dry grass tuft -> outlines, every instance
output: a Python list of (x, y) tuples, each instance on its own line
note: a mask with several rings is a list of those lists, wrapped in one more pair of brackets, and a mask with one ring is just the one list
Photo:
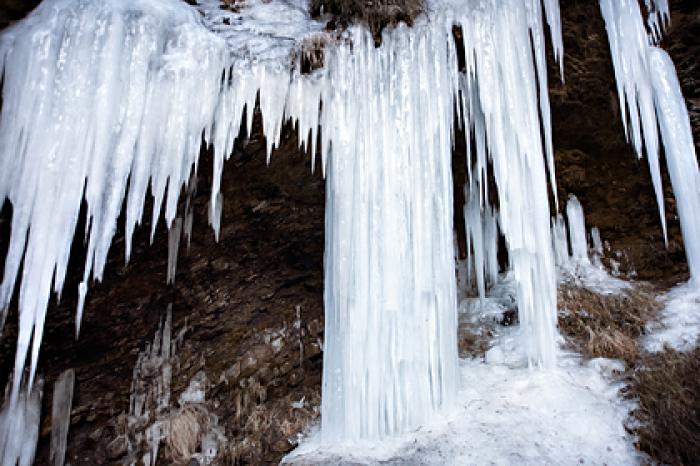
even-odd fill
[(700, 375), (700, 347), (693, 351), (685, 353), (667, 349), (659, 353), (644, 355), (639, 365), (628, 373), (628, 388), (625, 395), (639, 403), (639, 407), (633, 413), (636, 423), (628, 428), (639, 437), (638, 447), (660, 463), (676, 465), (694, 465), (700, 461)]
[(167, 437), (167, 444), (174, 464), (188, 464), (190, 460), (199, 447), (203, 431), (206, 427), (208, 423), (208, 416), (204, 408), (197, 405), (189, 404), (172, 414), (169, 420), (169, 434)]
[(566, 285), (559, 288), (558, 305), (561, 310), (559, 318), (559, 328), (570, 344), (588, 358), (603, 357), (625, 360), (629, 365), (640, 357), (638, 338), (644, 334), (646, 322), (653, 318), (658, 313), (660, 306), (652, 290), (639, 286), (626, 290), (619, 294), (602, 295), (587, 289)]
[(365, 23), (377, 37), (384, 27), (402, 22), (411, 25), (416, 17), (426, 10), (424, 0), (312, 0), (310, 4), (311, 15), (318, 16), (324, 13), (331, 13), (334, 17), (333, 23), (338, 26), (343, 27), (353, 23)]

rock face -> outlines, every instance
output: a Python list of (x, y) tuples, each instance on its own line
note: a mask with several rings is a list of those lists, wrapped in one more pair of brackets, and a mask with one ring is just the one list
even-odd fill
[[(136, 234), (132, 263), (123, 266), (123, 234), (116, 237), (104, 282), (91, 288), (79, 340), (73, 339), (75, 304), (83, 252), (80, 240), (75, 242), (70, 279), (61, 302), (49, 308), (40, 365), (47, 384), (37, 464), (48, 464), (50, 431), (51, 391), (55, 378), (67, 368), (75, 368), (76, 377), (67, 460), (71, 465), (119, 463), (131, 448), (120, 431), (121, 414), (128, 411), (132, 373), (138, 354), (152, 338), (170, 304), (174, 330), (186, 328), (173, 377), (173, 399), (177, 399), (197, 372), (204, 371), (210, 383), (206, 394), (229, 442), (222, 455), (226, 460), (257, 464), (276, 461), (294, 446), (289, 442), (316, 413), (320, 391), (323, 283), (324, 183), (319, 174), (312, 175), (308, 157), (300, 153), (291, 127), (268, 168), (265, 163), (264, 142), (259, 123), (246, 146), (239, 145), (224, 170), (222, 232), (217, 244), (206, 221), (211, 171), (211, 154), (203, 154), (194, 204), (194, 226), (191, 246), (181, 245), (175, 286), (166, 286), (168, 236), (163, 224), (159, 224), (153, 245), (149, 244), (147, 223)], [(624, 139), (605, 32), (596, 1), (561, 1), (564, 31), (566, 84), (561, 84), (553, 66), (550, 77), (559, 198), (563, 201), (572, 192), (582, 202), (589, 226), (599, 226), (603, 240), (610, 243), (609, 257), (621, 262), (621, 270), (642, 279), (660, 282), (682, 278), (687, 271), (670, 186), (665, 177), (669, 233), (669, 247), (664, 246), (646, 160), (638, 160)], [(676, 61), (693, 122), (696, 142), (700, 142), (700, 8), (694, 0), (672, 2), (673, 27), (664, 44)], [(0, 384), (6, 382), (13, 363), (17, 315), (12, 310), (0, 344)], [(21, 16), (20, 2), (0, 2), (0, 21)], [(10, 207), (0, 217), (0, 257), (4, 251)]]

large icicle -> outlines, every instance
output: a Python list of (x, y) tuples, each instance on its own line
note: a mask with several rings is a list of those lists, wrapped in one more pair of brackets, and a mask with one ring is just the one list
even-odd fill
[(616, 77), (623, 122), (639, 156), (645, 146), (655, 190), (665, 238), (666, 229), (663, 192), (658, 158), (659, 136), (657, 128), (661, 129), (668, 170), (676, 199), (690, 273), (694, 280), (700, 279), (700, 215), (700, 177), (688, 114), (672, 61), (666, 52), (652, 44), (658, 37), (668, 20), (668, 3), (664, 0), (647, 1), (647, 6), (651, 8), (651, 15), (657, 17), (651, 29), (652, 38), (647, 33), (637, 0), (600, 0), (601, 11), (605, 20)]
[[(529, 365), (552, 367), (555, 361), (556, 309), (556, 276), (550, 229), (550, 217), (545, 158), (548, 162), (553, 191), (555, 191), (550, 145), (551, 141), (548, 93), (541, 86), (547, 80), (541, 4), (538, 0), (526, 1), (510, 0), (495, 2), (470, 2), (467, 6), (456, 7), (456, 22), (462, 27), (467, 79), (462, 80), (462, 114), (468, 117), (476, 143), (477, 170), (472, 173), (482, 190), (486, 191), (486, 160), (490, 160), (499, 200), (499, 224), (506, 241), (511, 265), (517, 285), (518, 309), (525, 352)], [(554, 8), (555, 2), (547, 2), (548, 8)], [(553, 32), (559, 28), (552, 25)]]
[(326, 214), (326, 262), (324, 375), (322, 401), (323, 441), (374, 439), (417, 428), (453, 399), (457, 386), (456, 293), (453, 240), (451, 155), (452, 105), (457, 78), (454, 45), (449, 39), (450, 28), (435, 26), (410, 29), (402, 26), (383, 36), (383, 47), (376, 49), (370, 33), (356, 28), (350, 32), (351, 44), (336, 48), (328, 56), (329, 81), (335, 85), (325, 89), (322, 128), (331, 138), (332, 153), (329, 157)]

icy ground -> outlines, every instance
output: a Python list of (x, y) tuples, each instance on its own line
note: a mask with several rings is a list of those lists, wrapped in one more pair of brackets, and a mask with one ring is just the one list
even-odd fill
[[(463, 359), (460, 364), (460, 388), (456, 405), (432, 424), (395, 440), (384, 440), (371, 447), (349, 444), (328, 446), (323, 443), (318, 429), (313, 430), (284, 462), (295, 464), (448, 464), (460, 465), (483, 464), (613, 464), (617, 465), (638, 464), (645, 458), (634, 448), (634, 439), (625, 431), (624, 424), (635, 404), (620, 397), (621, 383), (615, 381), (616, 372), (625, 369), (620, 361), (596, 359), (586, 363), (574, 353), (561, 353), (553, 370), (532, 370), (527, 368), (526, 359), (518, 348), (518, 327), (493, 327), (501, 329), (484, 358)], [(482, 321), (484, 326), (512, 302), (513, 282), (506, 277), (491, 290), (491, 295), (482, 302), (478, 299), (464, 299), (460, 306), (460, 321)]]
[(513, 338), (505, 335), (498, 344), (506, 357), (500, 362), (485, 362), (480, 359), (461, 360), (461, 386), (456, 407), (433, 424), (392, 442), (382, 442), (371, 448), (348, 445), (326, 446), (321, 443), (319, 432), (314, 430), (285, 461), (292, 463), (427, 464), (614, 464), (639, 464), (642, 458), (633, 446), (633, 438), (624, 430), (624, 422), (633, 406), (619, 397), (620, 384), (611, 381), (613, 371), (622, 369), (621, 365), (612, 360), (596, 359), (584, 365), (574, 354), (560, 356), (558, 367), (550, 371), (531, 370), (521, 364), (508, 362), (513, 353)]
[(666, 345), (678, 351), (688, 351), (693, 349), (697, 344), (700, 333), (700, 287), (691, 281), (677, 286), (660, 298), (664, 305), (660, 322), (650, 323), (648, 326), (649, 334), (644, 342), (645, 350), (653, 352), (661, 351)]

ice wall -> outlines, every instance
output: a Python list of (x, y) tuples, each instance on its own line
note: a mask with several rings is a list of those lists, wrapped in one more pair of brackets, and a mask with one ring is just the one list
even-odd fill
[(658, 156), (660, 140), (663, 141), (667, 169), (676, 199), (688, 264), (693, 281), (697, 282), (700, 276), (700, 215), (700, 174), (688, 114), (672, 61), (666, 52), (652, 44), (658, 41), (669, 19), (668, 4), (666, 0), (647, 0), (646, 5), (650, 10), (648, 35), (639, 5), (636, 0), (600, 0), (601, 11), (605, 20), (616, 77), (622, 117), (626, 132), (640, 158), (645, 151), (647, 157), (657, 198), (664, 236), (666, 232), (663, 191)]

